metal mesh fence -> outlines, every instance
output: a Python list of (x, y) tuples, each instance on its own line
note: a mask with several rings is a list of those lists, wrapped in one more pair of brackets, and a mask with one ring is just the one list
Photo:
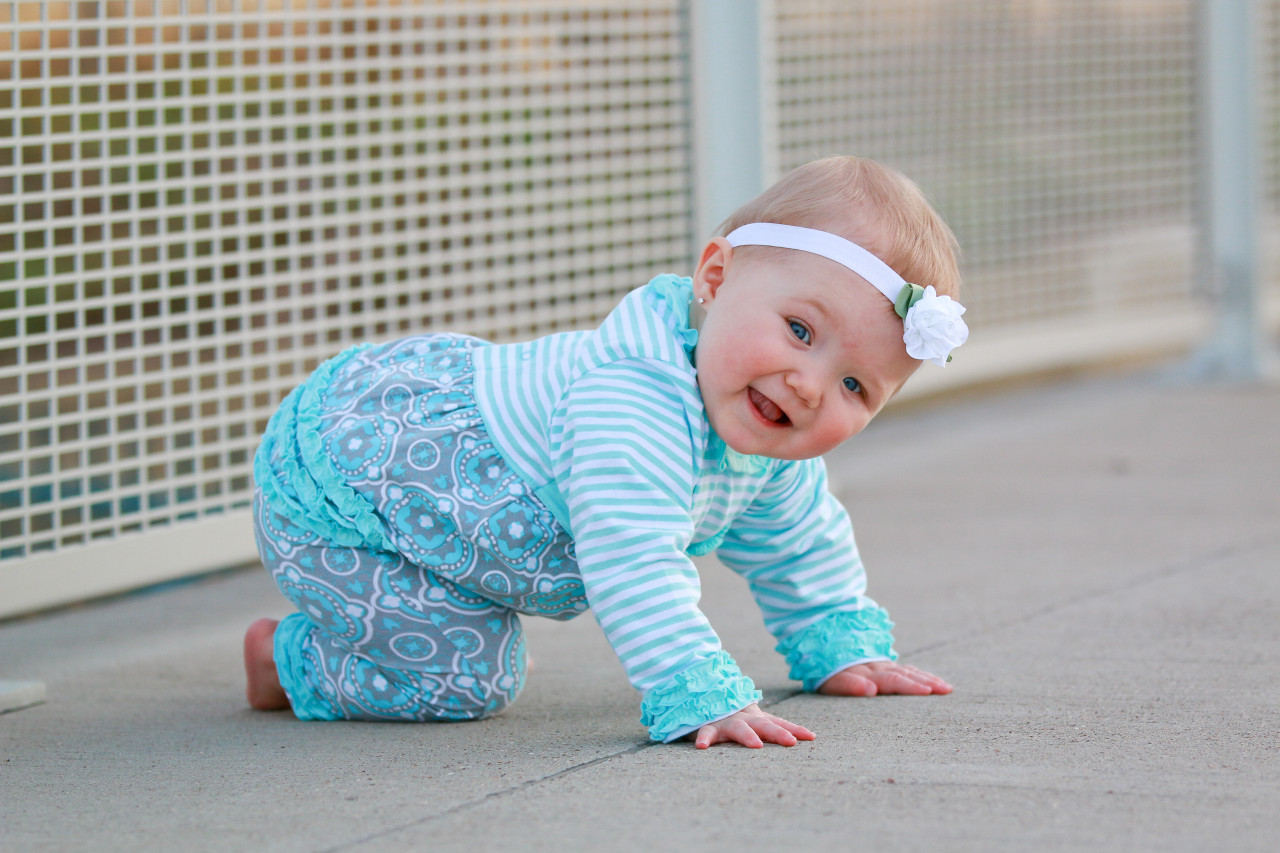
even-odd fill
[[(319, 360), (353, 342), (444, 328), (505, 340), (593, 324), (627, 291), (658, 271), (687, 271), (693, 245), (688, 10), (685, 0), (21, 0), (0, 4), (0, 558), (9, 561), (244, 508), (249, 498), (249, 459), (274, 404)], [(1013, 3), (997, 0), (779, 0), (768, 4), (776, 161), (784, 169), (828, 153), (855, 152), (885, 160), (915, 177), (936, 201), (961, 238), (972, 326), (992, 328), (1186, 306), (1194, 300), (1194, 0), (1095, 0)], [(1267, 272), (1280, 292), (1280, 0), (1260, 3)]]
[(1067, 3), (1009, 3), (1002, 0), (908, 0), (896, 3), (792, 0), (776, 4), (780, 164), (784, 169), (830, 153), (854, 153), (888, 161), (916, 179), (940, 207), (962, 244), (972, 326), (989, 326), (1108, 311), (1119, 305), (1187, 300), (1190, 290), (1194, 172), (1194, 9), (1191, 0), (1089, 0)]
[(246, 505), (252, 452), (274, 404), (320, 359), (355, 342), (444, 328), (495, 338), (520, 337), (592, 323), (656, 269), (683, 269), (691, 252), (684, 22), (676, 2), (348, 0), (153, 0), (0, 3), (0, 558), (21, 557)]

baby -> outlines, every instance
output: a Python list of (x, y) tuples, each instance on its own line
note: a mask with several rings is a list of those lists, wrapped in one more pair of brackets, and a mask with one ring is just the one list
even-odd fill
[(758, 707), (761, 694), (728, 654), (698, 607), (699, 579), (691, 558), (711, 552), (745, 579), (794, 677), (809, 691), (848, 696), (949, 693), (945, 680), (895, 661), (889, 616), (865, 595), (865, 577), (847, 514), (829, 491), (821, 456), (864, 428), (926, 358), (942, 365), (965, 339), (954, 238), (914, 184), (884, 165), (838, 156), (801, 166), (733, 215), (703, 249), (693, 279), (666, 275), (629, 294), (598, 328), (499, 346), (461, 335), (434, 334), (351, 348), (325, 363), (287, 397), (269, 423), (255, 461), (255, 528), (262, 561), (298, 611), (279, 622), (259, 619), (244, 636), (249, 705), (260, 710), (291, 708), (299, 719), (470, 720), (496, 714), (516, 698), (524, 683), (527, 657), (518, 613), (568, 620), (590, 608), (641, 695), (641, 719), (653, 740), (792, 745), (815, 735)]

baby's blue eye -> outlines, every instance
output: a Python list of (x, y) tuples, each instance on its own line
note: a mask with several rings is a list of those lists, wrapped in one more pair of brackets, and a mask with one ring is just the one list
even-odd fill
[(861, 390), (861, 384), (854, 377), (846, 377), (843, 381), (845, 388), (852, 393), (859, 393)]
[(789, 325), (792, 332), (798, 339), (808, 344), (811, 334), (809, 330), (804, 324), (794, 320), (789, 320)]

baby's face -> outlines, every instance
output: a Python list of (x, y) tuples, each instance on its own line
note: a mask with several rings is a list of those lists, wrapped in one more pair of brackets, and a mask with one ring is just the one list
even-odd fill
[(857, 274), (826, 258), (801, 251), (779, 250), (748, 255), (741, 249), (721, 252), (726, 261), (717, 272), (708, 268), (706, 254), (695, 280), (695, 294), (705, 299), (696, 354), (697, 378), (710, 424), (725, 442), (737, 452), (783, 459), (819, 457), (862, 430), (921, 363), (905, 354), (903, 326), (887, 299)]

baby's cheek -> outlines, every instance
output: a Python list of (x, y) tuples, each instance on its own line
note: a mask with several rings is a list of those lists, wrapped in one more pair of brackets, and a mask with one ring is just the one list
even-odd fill
[(788, 340), (777, 334), (771, 334), (766, 330), (754, 328), (743, 328), (734, 335), (731, 345), (723, 350), (721, 354), (724, 360), (724, 368), (740, 375), (745, 374), (753, 377), (771, 374), (788, 366), (792, 360), (788, 347)]
[(868, 415), (843, 417), (834, 422), (824, 436), (825, 439), (831, 442), (831, 449), (851, 438), (863, 429), (872, 418)]

